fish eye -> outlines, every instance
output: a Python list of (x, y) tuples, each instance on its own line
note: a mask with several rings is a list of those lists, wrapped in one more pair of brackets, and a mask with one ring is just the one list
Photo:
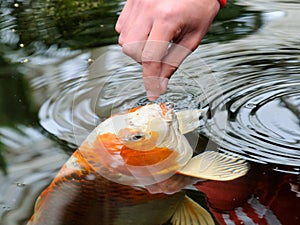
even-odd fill
[(132, 137), (132, 141), (133, 139), (135, 141), (140, 139), (144, 137), (144, 135), (135, 135)]
[(133, 135), (127, 139), (131, 140), (129, 141), (140, 141), (138, 140), (144, 139), (145, 135), (143, 134), (137, 134)]
[(128, 134), (123, 137), (123, 141), (124, 140), (128, 142), (136, 142), (142, 140), (144, 140), (146, 136), (145, 134), (141, 133), (136, 133), (132, 134)]
[(119, 139), (126, 142), (136, 142), (144, 140), (149, 138), (149, 134), (151, 137), (151, 134), (146, 133), (142, 131), (133, 129), (125, 128), (119, 131), (117, 136), (118, 136)]

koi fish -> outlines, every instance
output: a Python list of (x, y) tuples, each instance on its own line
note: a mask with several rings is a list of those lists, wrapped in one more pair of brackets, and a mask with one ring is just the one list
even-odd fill
[(166, 104), (153, 104), (132, 109), (125, 113), (114, 115), (101, 123), (94, 129), (61, 169), (50, 185), (43, 191), (36, 201), (34, 213), (27, 225), (157, 225), (170, 223), (174, 225), (212, 225), (214, 222), (209, 212), (187, 196), (183, 190), (186, 186), (202, 180), (231, 180), (245, 175), (249, 169), (247, 163), (243, 160), (213, 151), (208, 151), (193, 157), (193, 150), (183, 134), (191, 131), (199, 127), (199, 117), (202, 110), (191, 110), (176, 112)]

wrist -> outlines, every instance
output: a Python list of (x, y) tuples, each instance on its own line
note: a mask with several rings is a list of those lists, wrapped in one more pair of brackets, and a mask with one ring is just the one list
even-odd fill
[(221, 8), (224, 8), (226, 4), (226, 0), (218, 0), (220, 4)]

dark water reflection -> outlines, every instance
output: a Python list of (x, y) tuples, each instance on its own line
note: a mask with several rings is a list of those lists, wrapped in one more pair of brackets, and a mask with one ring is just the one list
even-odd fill
[[(48, 184), (71, 152), (98, 123), (113, 113), (147, 103), (142, 83), (140, 66), (122, 54), (121, 49), (115, 45), (98, 48), (103, 45), (116, 43), (116, 35), (113, 28), (117, 13), (122, 5), (120, 1), (106, 1), (92, 5), (92, 1), (76, 1), (5, 1), (1, 1), (1, 13), (6, 17), (1, 17), (1, 64), (10, 70), (4, 70), (1, 66), (1, 93), (6, 101), (1, 101), (0, 136), (1, 145), (0, 152), (6, 157), (8, 176), (0, 176), (0, 225), (23, 225), (31, 213), (33, 204), (38, 193)], [(295, 212), (299, 211), (299, 194), (300, 152), (300, 40), (299, 14), (300, 4), (296, 1), (262, 1), (256, 0), (246, 4), (240, 0), (232, 4), (220, 14), (200, 47), (180, 68), (172, 79), (167, 93), (161, 97), (160, 101), (168, 100), (175, 102), (178, 109), (193, 108), (203, 108), (202, 125), (196, 133), (190, 135), (197, 151), (214, 148), (248, 159), (253, 165), (251, 172), (244, 179), (224, 185), (223, 190), (232, 190), (239, 196), (239, 187), (247, 186), (258, 200), (277, 213), (275, 205), (285, 205), (287, 200), (292, 203), (293, 207), (286, 206), (277, 216), (281, 219), (281, 212), (291, 218), (281, 224), (292, 225), (299, 223), (299, 218)], [(10, 83), (12, 74), (18, 82), (23, 81), (24, 93), (4, 94), (13, 87)], [(211, 193), (219, 191), (205, 185), (199, 188), (207, 195), (210, 205)], [(76, 5), (85, 3), (87, 8), (82, 7), (82, 12), (73, 13)], [(11, 108), (5, 107), (11, 100), (10, 96), (23, 101), (11, 103)], [(67, 10), (51, 11), (56, 4)], [(234, 202), (235, 195), (220, 200)], [(275, 196), (274, 204), (265, 196)], [(44, 131), (36, 123), (37, 118)], [(64, 147), (70, 147), (67, 151), (63, 151)], [(11, 120), (11, 124), (2, 122)], [(85, 47), (96, 47), (89, 50)], [(12, 68), (18, 69), (11, 73)]]

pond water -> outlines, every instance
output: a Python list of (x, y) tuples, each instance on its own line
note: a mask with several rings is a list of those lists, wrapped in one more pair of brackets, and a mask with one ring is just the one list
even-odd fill
[[(197, 131), (187, 136), (196, 152), (201, 152), (207, 149), (217, 150), (236, 155), (248, 160), (251, 165), (249, 174), (240, 180), (222, 184), (212, 182), (198, 187), (206, 196), (207, 204), (203, 202), (203, 195), (197, 199), (207, 205), (217, 220), (233, 225), (233, 214), (219, 213), (227, 205), (236, 206), (235, 211), (241, 224), (267, 224), (263, 219), (270, 218), (268, 224), (300, 225), (300, 47), (299, 2), (290, 0), (254, 0), (247, 3), (243, 1), (232, 1), (221, 11), (201, 45), (182, 65), (171, 79), (168, 91), (157, 101), (170, 101), (176, 103), (176, 109), (202, 108), (201, 125)], [(65, 161), (96, 125), (112, 114), (148, 102), (142, 84), (140, 66), (122, 53), (121, 48), (116, 45), (117, 36), (113, 30), (117, 15), (123, 5), (122, 1), (104, 1), (96, 5), (89, 1), (36, 1), (1, 1), (0, 38), (1, 65), (0, 76), (0, 164), (3, 172), (0, 176), (0, 225), (24, 225), (31, 215), (35, 200), (39, 194), (51, 181)], [(257, 218), (247, 211), (250, 220), (244, 216), (245, 206), (242, 201), (256, 209)], [(191, 191), (191, 196), (197, 198), (197, 191)], [(223, 190), (227, 195), (220, 195)], [(58, 5), (60, 10), (54, 10)]]

